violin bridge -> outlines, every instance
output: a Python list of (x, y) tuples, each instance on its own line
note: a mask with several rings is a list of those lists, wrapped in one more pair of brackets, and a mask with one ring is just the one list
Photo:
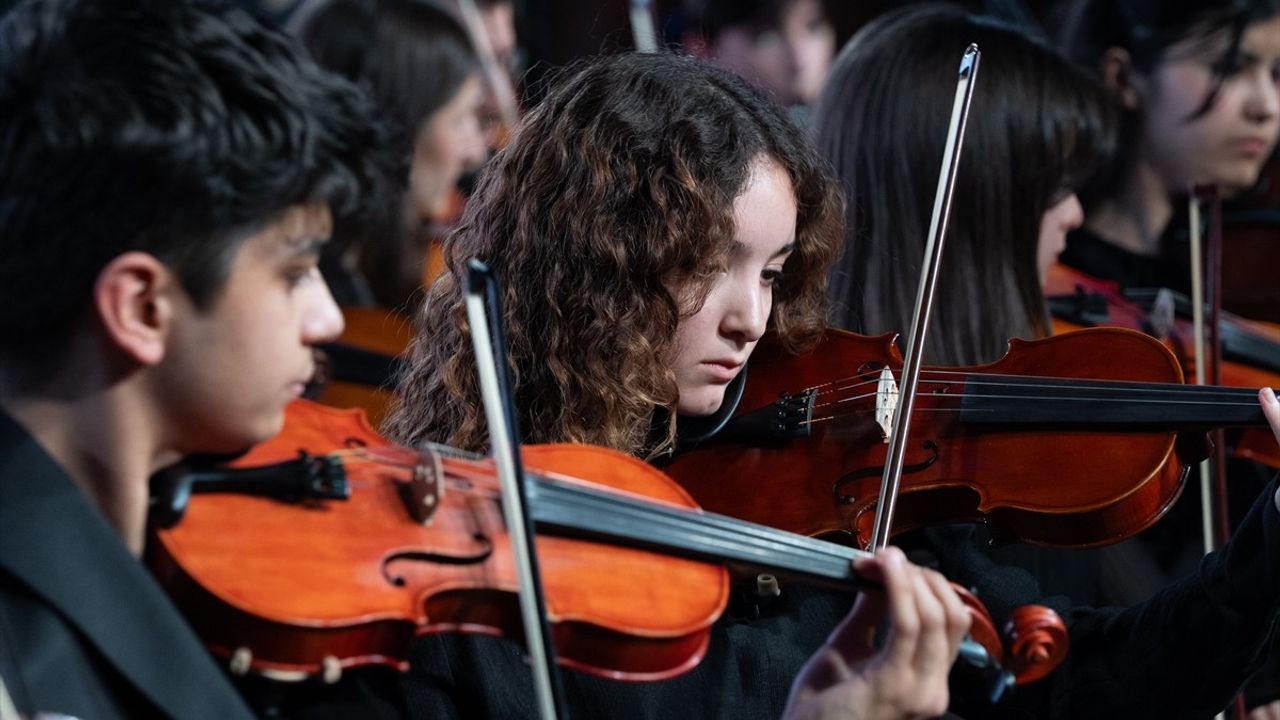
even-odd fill
[(1176, 304), (1172, 291), (1168, 288), (1160, 288), (1155, 297), (1148, 315), (1152, 335), (1162, 341), (1168, 338), (1173, 330), (1176, 314)]
[(421, 453), (418, 462), (414, 464), (410, 480), (407, 484), (409, 510), (416, 521), (425, 526), (430, 524), (431, 519), (440, 503), (444, 489), (443, 479), (443, 471), (440, 458), (435, 452), (425, 448)]
[(898, 403), (899, 391), (894, 377), (889, 367), (884, 367), (881, 371), (877, 387), (875, 417), (877, 424), (881, 427), (883, 442), (888, 443), (893, 421), (893, 417)]

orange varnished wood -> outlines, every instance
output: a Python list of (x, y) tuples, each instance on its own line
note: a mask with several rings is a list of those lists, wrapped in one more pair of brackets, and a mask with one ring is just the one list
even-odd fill
[(342, 311), (345, 323), (341, 341), (370, 350), (393, 356), (401, 354), (412, 340), (414, 332), (411, 320), (400, 313), (378, 307), (343, 307)]
[[(412, 321), (399, 313), (378, 307), (343, 307), (342, 311), (345, 322), (344, 331), (337, 342), (392, 357), (400, 356), (405, 352), (414, 335)], [(325, 383), (316, 399), (320, 403), (338, 408), (358, 408), (363, 410), (375, 426), (380, 425), (385, 417), (393, 398), (393, 392), (388, 380), (388, 386), (372, 386), (332, 379)]]
[[(964, 372), (1177, 383), (1183, 379), (1176, 359), (1160, 344), (1141, 333), (1118, 329), (1100, 329), (1029, 342), (1014, 340), (1004, 359), (978, 368), (948, 368), (955, 380), (917, 397), (894, 528), (894, 533), (939, 523), (970, 520), (987, 523), (994, 539), (1064, 546), (1102, 545), (1128, 537), (1155, 522), (1179, 496), (1185, 471), (1176, 453), (1175, 432), (1112, 432), (1104, 430), (1043, 430), (1019, 427), (967, 426), (958, 422), (956, 395), (965, 391)], [(874, 416), (873, 383), (839, 406), (843, 416), (811, 424), (812, 436), (765, 448), (713, 443), (678, 457), (667, 469), (705, 509), (808, 535), (840, 534), (862, 548), (870, 542), (887, 445)], [(883, 365), (900, 371), (901, 357), (890, 336), (871, 338), (829, 329), (818, 349), (798, 357), (764, 341), (753, 356), (739, 414), (769, 405), (782, 394), (843, 379), (874, 380)], [(933, 464), (912, 470), (932, 458), (929, 442), (939, 448)], [(830, 413), (819, 396), (815, 418)], [(835, 492), (838, 481), (851, 473), (861, 473)]]
[[(153, 570), (211, 648), (224, 657), (247, 647), (257, 670), (318, 673), (329, 657), (342, 666), (381, 664), (404, 667), (411, 640), (424, 633), (462, 631), (521, 637), (514, 570), (490, 462), (444, 458), (445, 492), (433, 517), (423, 526), (410, 518), (402, 491), (418, 453), (389, 445), (375, 434), (362, 413), (298, 401), (288, 407), (285, 432), (235, 462), (247, 468), (296, 457), (300, 449), (315, 454), (345, 449), (356, 451), (343, 462), (353, 489), (349, 500), (294, 503), (241, 495), (194, 495), (185, 518), (174, 529), (155, 533), (149, 554)], [(554, 638), (563, 664), (609, 678), (659, 681), (693, 668), (706, 650), (710, 627), (728, 602), (728, 574), (724, 568), (626, 548), (540, 535), (537, 545)], [(656, 469), (633, 458), (601, 448), (582, 446), (529, 446), (523, 451), (527, 470), (554, 476), (570, 474), (649, 499), (690, 508), (689, 495)], [(453, 558), (453, 562), (417, 560), (424, 555)]]

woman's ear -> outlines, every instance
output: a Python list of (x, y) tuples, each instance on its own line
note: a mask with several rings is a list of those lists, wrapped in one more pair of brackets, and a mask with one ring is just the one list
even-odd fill
[(155, 365), (163, 359), (174, 310), (171, 292), (177, 285), (176, 278), (166, 265), (148, 253), (133, 251), (119, 255), (106, 265), (99, 274), (93, 290), (94, 310), (107, 338), (121, 351), (142, 365)]
[(1141, 94), (1138, 87), (1138, 79), (1132, 65), (1131, 57), (1127, 50), (1117, 47), (1110, 47), (1104, 52), (1101, 62), (1101, 73), (1103, 82), (1107, 89), (1114, 93), (1124, 108), (1131, 110), (1137, 110), (1141, 105)]

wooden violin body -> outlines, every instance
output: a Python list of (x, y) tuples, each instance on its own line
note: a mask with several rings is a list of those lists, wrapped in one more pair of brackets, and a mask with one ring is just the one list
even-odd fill
[[(1202, 452), (1204, 437), (1188, 432), (1182, 444), (1177, 430), (1264, 422), (1247, 396), (1232, 402), (1244, 416), (1222, 422), (1179, 414), (1201, 403), (1161, 405), (1087, 390), (1093, 379), (1178, 384), (1183, 380), (1178, 362), (1164, 346), (1138, 332), (1111, 328), (1084, 331), (1033, 342), (1014, 340), (1006, 357), (990, 365), (971, 368), (926, 368), (921, 380), (894, 533), (945, 522), (985, 522), (994, 539), (1060, 546), (1093, 546), (1118, 541), (1152, 525), (1179, 496), (1186, 470), (1179, 451)], [(886, 452), (885, 431), (876, 418), (880, 379), (886, 367), (896, 374), (902, 361), (891, 336), (870, 338), (830, 329), (816, 350), (796, 357), (765, 341), (755, 351), (738, 413), (717, 439), (675, 458), (666, 469), (705, 509), (807, 535), (837, 535), (861, 548), (870, 541)]]
[[(439, 454), (427, 455), (388, 444), (372, 432), (362, 414), (299, 401), (288, 407), (285, 432), (236, 461), (242, 467), (222, 493), (189, 496), (190, 483), (153, 480), (153, 485), (187, 489), (154, 497), (152, 520), (171, 529), (156, 529), (148, 550), (149, 565), (214, 653), (229, 659), (232, 671), (294, 681), (317, 674), (333, 682), (345, 667), (374, 664), (404, 667), (410, 643), (421, 634), (458, 631), (521, 637), (514, 571), (490, 461)], [(687, 493), (658, 470), (631, 457), (593, 446), (553, 445), (524, 448), (531, 516), (538, 527), (537, 546), (552, 633), (562, 664), (616, 680), (662, 680), (692, 668), (706, 651), (709, 628), (725, 607), (728, 595), (727, 563), (773, 571), (847, 590), (868, 588), (851, 567), (858, 550), (694, 510)], [(1064, 658), (1068, 642), (1065, 626), (1051, 609), (1034, 606), (1018, 608), (999, 631), (978, 600), (961, 592), (974, 619), (971, 641), (962, 642), (961, 658), (995, 697), (1006, 687), (1042, 678)], [(272, 478), (300, 467), (318, 467), (326, 499), (270, 498), (245, 495), (249, 478)], [(593, 475), (589, 483), (555, 472), (554, 468)], [(165, 473), (162, 477), (190, 479), (191, 473)], [(185, 510), (162, 511), (172, 501)], [(310, 476), (290, 488), (312, 485)]]
[[(346, 501), (292, 502), (240, 494), (206, 494), (193, 499), (180, 524), (155, 533), (147, 558), (154, 572), (214, 652), (242, 667), (279, 678), (338, 673), (345, 666), (380, 664), (405, 667), (411, 640), (425, 633), (461, 631), (521, 637), (514, 567), (490, 462), (438, 456), (424, 463), (415, 452), (393, 446), (373, 433), (362, 413), (298, 401), (287, 409), (286, 432), (254, 449), (234, 464), (243, 468), (297, 458), (300, 449), (312, 454), (341, 450), (351, 496)], [(705, 652), (710, 627), (727, 604), (728, 572), (719, 566), (628, 548), (541, 535), (537, 541), (553, 635), (563, 664), (606, 677), (630, 680), (661, 680), (692, 668)], [(601, 448), (551, 445), (525, 448), (526, 469), (550, 474), (562, 468), (626, 492), (686, 508), (693, 504), (686, 493), (650, 465)], [(430, 496), (436, 506), (428, 515), (412, 507)], [(414, 487), (432, 473), (436, 489)]]

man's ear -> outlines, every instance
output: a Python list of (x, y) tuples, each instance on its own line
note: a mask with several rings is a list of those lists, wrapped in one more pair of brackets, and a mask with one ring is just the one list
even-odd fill
[(140, 364), (155, 365), (163, 359), (175, 309), (172, 294), (179, 285), (176, 277), (168, 267), (148, 253), (132, 251), (117, 256), (99, 272), (93, 295), (95, 312), (107, 338), (121, 351)]
[(1103, 82), (1107, 89), (1114, 93), (1124, 108), (1135, 111), (1141, 106), (1141, 95), (1138, 85), (1140, 81), (1133, 67), (1131, 57), (1127, 50), (1117, 47), (1110, 47), (1104, 52), (1101, 62), (1101, 73)]

